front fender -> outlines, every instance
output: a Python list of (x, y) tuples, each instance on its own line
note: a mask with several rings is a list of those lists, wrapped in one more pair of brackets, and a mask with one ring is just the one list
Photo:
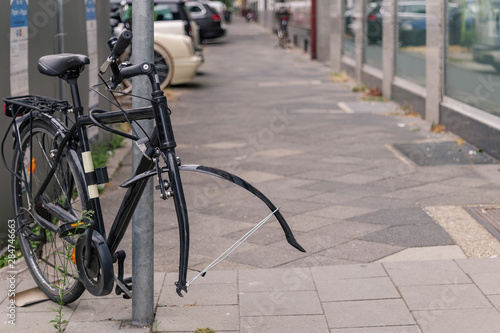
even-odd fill
[(246, 181), (239, 177), (226, 171), (216, 168), (199, 165), (181, 165), (178, 170), (181, 170), (202, 173), (218, 177), (224, 179), (245, 189), (263, 201), (272, 212), (277, 211), (274, 213), (283, 230), (286, 238), (289, 244), (302, 252), (306, 252), (304, 248), (296, 241), (290, 228), (279, 210), (276, 211), (276, 207), (263, 193)]

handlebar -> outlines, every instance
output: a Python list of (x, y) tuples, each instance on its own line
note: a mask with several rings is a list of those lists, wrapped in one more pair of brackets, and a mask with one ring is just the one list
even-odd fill
[(110, 66), (112, 64), (116, 62), (125, 51), (130, 44), (132, 40), (133, 36), (132, 32), (128, 30), (124, 30), (119, 36), (118, 38), (112, 38), (107, 42), (111, 50), (111, 53), (106, 60), (100, 67), (100, 74), (104, 74)]
[(146, 75), (149, 77), (153, 90), (153, 91), (160, 90), (160, 84), (157, 77), (154, 65), (146, 62), (134, 65), (126, 63), (120, 64), (119, 58), (125, 51), (130, 44), (133, 36), (131, 31), (125, 29), (119, 36), (118, 38), (113, 38), (108, 41), (111, 52), (104, 64), (100, 68), (100, 73), (104, 74), (110, 66), (112, 73), (110, 88), (114, 89), (125, 79), (141, 75)]
[(112, 49), (112, 52), (110, 56), (114, 59), (118, 58), (124, 53), (126, 49), (130, 44), (133, 36), (131, 31), (129, 30), (124, 30), (119, 36), (114, 45)]

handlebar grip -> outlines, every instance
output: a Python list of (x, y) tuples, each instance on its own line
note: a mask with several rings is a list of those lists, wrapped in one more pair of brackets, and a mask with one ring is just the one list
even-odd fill
[(124, 30), (120, 35), (117, 40), (117, 41), (114, 46), (112, 52), (112, 56), (113, 58), (117, 58), (121, 56), (125, 51), (128, 46), (129, 46), (133, 36), (131, 31), (129, 30)]

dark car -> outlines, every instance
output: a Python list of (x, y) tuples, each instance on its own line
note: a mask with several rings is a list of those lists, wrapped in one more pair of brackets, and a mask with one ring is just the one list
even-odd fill
[[(425, 1), (408, 1), (406, 2), (400, 2), (398, 6), (398, 14), (400, 45), (413, 45), (417, 46), (426, 44), (426, 16)], [(449, 45), (459, 44), (465, 46), (470, 46), (472, 37), (473, 30), (475, 25), (475, 17), (478, 9), (474, 1), (467, 1), (460, 5), (453, 3), (448, 3), (448, 41)], [(465, 8), (465, 18), (463, 11)]]
[(204, 1), (190, 1), (186, 2), (186, 6), (190, 12), (191, 16), (195, 20), (199, 27), (200, 41), (218, 38), (224, 36), (226, 33), (224, 18), (211, 7)]
[(372, 44), (382, 44), (382, 17), (383, 13), (382, 6), (382, 2), (374, 2), (370, 3), (366, 10), (367, 23), (367, 28), (366, 33), (368, 42)]
[[(366, 34), (368, 42), (372, 44), (376, 43), (381, 44), (382, 40), (382, 16), (383, 12), (382, 7), (382, 2), (373, 2), (368, 4), (365, 10), (366, 14)], [(352, 26), (355, 20), (354, 17), (354, 8), (347, 8), (344, 13), (345, 27), (345, 34), (349, 36), (354, 36), (354, 31), (352, 30)]]
[(425, 45), (426, 41), (426, 1), (400, 1), (398, 4), (398, 17), (399, 39), (400, 45)]

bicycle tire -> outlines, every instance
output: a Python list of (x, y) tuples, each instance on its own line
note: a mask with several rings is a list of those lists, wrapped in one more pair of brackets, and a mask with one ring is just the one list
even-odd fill
[[(82, 178), (83, 174), (78, 169), (81, 164), (76, 151), (65, 148), (55, 174), (38, 202), (34, 203), (32, 198), (28, 198), (29, 193), (34, 196), (51, 166), (51, 160), (61, 141), (61, 136), (56, 127), (43, 120), (34, 118), (32, 123), (25, 126), (20, 135), (20, 142), (15, 145), (13, 164), (13, 169), (15, 173), (12, 177), (13, 204), (16, 215), (16, 229), (22, 253), (33, 278), (41, 290), (53, 301), (68, 304), (78, 299), (85, 289), (84, 285), (80, 281), (75, 263), (71, 260), (65, 262), (62, 252), (66, 245), (77, 243), (77, 236), (59, 237), (57, 233), (42, 227), (35, 219), (35, 213), (58, 226), (69, 221), (61, 221), (41, 205), (51, 203), (63, 209), (77, 220), (81, 217), (83, 212), (89, 208), (89, 203)], [(25, 176), (27, 183), (19, 179)], [(27, 191), (27, 186), (31, 187), (31, 191)], [(66, 283), (61, 283), (66, 279)]]

